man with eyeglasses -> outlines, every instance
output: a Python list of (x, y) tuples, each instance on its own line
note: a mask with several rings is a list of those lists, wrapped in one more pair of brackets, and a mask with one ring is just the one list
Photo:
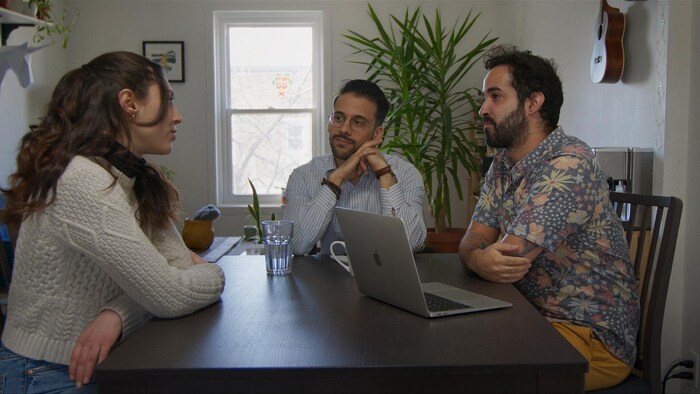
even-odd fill
[(292, 240), (292, 250), (294, 254), (309, 254), (320, 240), (320, 254), (329, 254), (331, 242), (343, 239), (334, 212), (335, 206), (399, 217), (404, 221), (413, 251), (419, 249), (427, 235), (423, 217), (424, 190), (421, 175), (414, 166), (399, 157), (381, 153), (379, 147), (382, 142), (384, 128), (382, 124), (389, 109), (389, 103), (381, 89), (374, 83), (364, 80), (350, 80), (343, 84), (333, 103), (333, 112), (328, 119), (327, 130), (332, 153), (314, 158), (309, 162), (295, 169), (290, 176), (286, 189), (287, 204), (285, 218), (294, 221), (294, 236)]

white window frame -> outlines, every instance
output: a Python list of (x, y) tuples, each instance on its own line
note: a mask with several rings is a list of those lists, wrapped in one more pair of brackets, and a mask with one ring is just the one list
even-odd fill
[[(231, 186), (233, 166), (230, 147), (231, 135), (230, 116), (235, 113), (256, 113), (260, 110), (231, 110), (229, 83), (228, 28), (236, 26), (249, 26), (288, 27), (299, 26), (312, 27), (313, 45), (314, 49), (312, 71), (314, 75), (312, 119), (312, 157), (323, 153), (323, 144), (322, 132), (325, 128), (323, 101), (324, 81), (322, 64), (323, 54), (323, 11), (308, 11), (214, 11), (214, 91), (216, 154), (216, 193), (217, 205), (221, 207), (244, 207), (251, 203), (251, 195), (233, 195)], [(260, 204), (264, 206), (281, 206), (281, 189), (279, 194), (259, 194)], [(265, 112), (270, 113), (290, 113), (309, 112), (305, 109), (274, 109)]]

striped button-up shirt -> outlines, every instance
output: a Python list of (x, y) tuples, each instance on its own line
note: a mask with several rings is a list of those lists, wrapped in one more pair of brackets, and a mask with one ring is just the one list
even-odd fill
[(295, 169), (289, 177), (286, 190), (287, 205), (285, 212), (285, 219), (294, 221), (294, 234), (292, 240), (292, 249), (294, 254), (306, 254), (312, 251), (317, 242), (321, 241), (320, 254), (329, 254), (330, 244), (334, 241), (343, 239), (334, 211), (335, 206), (399, 217), (404, 221), (411, 246), (415, 251), (421, 247), (426, 237), (426, 229), (423, 218), (424, 187), (421, 175), (414, 166), (399, 157), (385, 154), (384, 157), (390, 166), (397, 179), (398, 183), (387, 190), (380, 187), (379, 181), (371, 170), (361, 176), (360, 181), (355, 185), (349, 181), (342, 182), (340, 200), (330, 188), (321, 184), (322, 179), (327, 177), (336, 167), (332, 154), (315, 157), (310, 162)]

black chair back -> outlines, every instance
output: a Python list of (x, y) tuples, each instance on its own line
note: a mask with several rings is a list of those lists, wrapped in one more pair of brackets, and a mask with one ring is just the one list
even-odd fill
[(637, 392), (646, 385), (646, 392), (661, 393), (661, 335), (667, 295), (682, 211), (682, 202), (679, 198), (626, 193), (610, 192), (610, 199), (615, 206), (618, 216), (628, 216), (622, 223), (630, 250), (631, 260), (633, 264), (640, 294), (641, 318), (637, 341), (638, 351), (633, 374), (619, 385), (609, 389), (592, 391), (596, 393)]

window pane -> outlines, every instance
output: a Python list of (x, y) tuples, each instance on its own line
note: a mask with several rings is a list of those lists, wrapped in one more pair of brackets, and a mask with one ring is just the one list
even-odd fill
[(263, 205), (279, 205), (281, 188), (286, 186), (287, 180), (293, 169), (307, 162), (323, 151), (323, 139), (319, 136), (323, 123), (319, 110), (322, 106), (321, 50), (324, 39), (321, 35), (323, 16), (322, 11), (214, 11), (217, 42), (215, 46), (216, 74), (217, 138), (217, 204), (225, 206), (244, 206), (249, 204), (252, 191), (247, 179), (253, 181)]
[(233, 109), (266, 109), (309, 108), (313, 107), (312, 48), (312, 27), (229, 27), (230, 58), (231, 104)]
[(233, 195), (253, 195), (247, 180), (251, 179), (255, 185), (257, 193), (261, 195), (265, 194), (280, 195), (280, 188), (286, 186), (287, 180), (293, 169), (310, 160), (312, 156), (312, 113), (296, 114), (234, 114), (231, 118), (232, 131), (231, 146), (234, 171), (232, 177)]

